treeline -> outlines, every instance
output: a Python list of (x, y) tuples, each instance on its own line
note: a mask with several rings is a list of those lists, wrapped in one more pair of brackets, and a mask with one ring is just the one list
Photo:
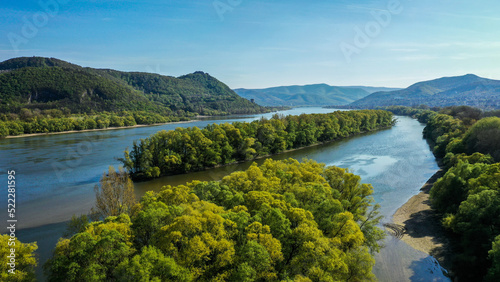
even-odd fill
[(136, 89), (141, 90), (149, 100), (167, 106), (173, 111), (181, 109), (187, 112), (195, 112), (201, 115), (252, 114), (266, 112), (270, 112), (269, 108), (265, 108), (240, 97), (226, 85), (208, 74), (200, 71), (186, 75), (177, 78), (155, 74), (131, 72), (129, 73), (107, 70), (106, 74), (122, 80)]
[(305, 114), (298, 116), (284, 116), (276, 114), (272, 119), (263, 119), (249, 123), (241, 122), (228, 123), (220, 125), (212, 124), (202, 129), (196, 127), (188, 128), (179, 128), (169, 131), (161, 131), (147, 138), (134, 143), (130, 151), (125, 151), (125, 156), (121, 161), (134, 178), (151, 178), (163, 175), (183, 173), (235, 162), (254, 159), (259, 156), (279, 153), (287, 150), (342, 138), (359, 133), (388, 127), (394, 124), (391, 112), (379, 110), (363, 110), (359, 111), (336, 112), (327, 114)]
[(88, 114), (104, 112), (139, 111), (152, 112), (166, 116), (179, 116), (183, 113), (197, 115), (251, 114), (255, 113), (270, 112), (271, 108), (265, 108), (240, 97), (226, 85), (208, 74), (203, 72), (197, 72), (176, 78), (157, 74), (134, 72), (121, 72), (117, 70), (85, 68), (53, 58), (31, 57), (11, 59), (0, 63), (0, 113), (13, 113), (18, 114), (22, 108), (47, 110), (67, 108), (73, 114)]
[(155, 113), (142, 111), (132, 112), (123, 111), (119, 113), (108, 113), (106, 112), (91, 116), (84, 115), (74, 116), (68, 114), (63, 111), (55, 109), (40, 111), (34, 111), (23, 108), (19, 115), (15, 114), (0, 114), (0, 137), (21, 135), (22, 134), (59, 132), (75, 130), (98, 129), (104, 129), (110, 127), (114, 127), (133, 126), (138, 124), (142, 124), (146, 125), (150, 124), (183, 121), (190, 120), (186, 117), (165, 116)]
[(480, 109), (468, 106), (455, 106), (440, 108), (442, 107), (429, 107), (425, 105), (422, 105), (417, 107), (395, 106), (382, 107), (380, 109), (389, 111), (396, 115), (410, 116), (421, 119), (423, 122), (427, 122), (429, 114), (436, 113), (444, 114), (452, 116), (461, 120), (469, 125), (482, 118), (487, 117), (494, 117), (492, 116), (500, 117), (500, 110), (483, 111)]
[[(430, 111), (430, 107), (424, 105), (422, 106), (416, 107), (396, 106), (392, 106), (382, 107), (381, 109), (389, 111), (396, 115), (407, 116), (416, 117), (420, 114), (426, 111)], [(436, 108), (433, 109), (436, 110)]]
[(50, 281), (373, 281), (372, 268), (375, 262), (373, 254), (380, 249), (379, 241), (384, 237), (384, 232), (376, 226), (380, 219), (377, 212), (378, 206), (372, 206), (372, 185), (360, 183), (360, 177), (338, 167), (326, 167), (313, 161), (300, 162), (291, 159), (283, 161), (268, 160), (261, 166), (253, 165), (245, 171), (234, 172), (219, 182), (195, 182), (174, 187), (166, 186), (159, 192), (148, 192), (131, 210), (130, 214), (109, 217), (102, 221), (90, 223), (77, 221), (78, 233), (57, 243), (53, 256), (44, 267)]
[(433, 151), (437, 157), (442, 158), (447, 170), (446, 174), (435, 183), (430, 193), (432, 206), (443, 215), (443, 225), (452, 233), (452, 238), (458, 242), (458, 250), (453, 262), (453, 270), (461, 280), (468, 281), (500, 281), (500, 118), (493, 116), (495, 112), (484, 113), (477, 109), (469, 107), (452, 107), (443, 109), (439, 113), (427, 111), (420, 113), (418, 118), (428, 123), (424, 130), (424, 136), (428, 138), (434, 146)]
[(104, 111), (117, 112), (122, 110), (133, 111), (147, 111), (166, 115), (172, 113), (172, 111), (158, 104), (148, 100), (143, 94), (129, 86), (110, 80), (81, 68), (80, 69), (55, 67), (26, 67), (0, 74), (0, 113), (18, 113), (23, 108), (33, 109), (37, 108), (42, 110), (67, 108), (74, 114), (79, 114)]

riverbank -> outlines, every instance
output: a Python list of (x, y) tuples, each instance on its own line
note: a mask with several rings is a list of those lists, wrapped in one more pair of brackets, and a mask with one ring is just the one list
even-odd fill
[(143, 124), (131, 126), (115, 127), (110, 127), (99, 129), (95, 129), (75, 130), (58, 132), (40, 133), (24, 134), (12, 136), (8, 136), (4, 137), (5, 139), (20, 138), (28, 137), (41, 136), (56, 135), (63, 134), (78, 133), (85, 132), (104, 131), (108, 130), (129, 129), (143, 127), (148, 127), (164, 125), (169, 124), (176, 124), (189, 123), (199, 121), (198, 119), (194, 119), (192, 120), (187, 121), (171, 122), (165, 123), (147, 124)]
[(441, 168), (424, 184), (419, 193), (411, 198), (402, 206), (397, 210), (393, 216), (394, 223), (403, 227), (404, 231), (400, 239), (413, 248), (428, 254), (437, 259), (441, 266), (448, 270), (451, 269), (451, 265), (453, 254), (451, 244), (441, 223), (441, 218), (437, 213), (430, 205), (430, 191), (433, 185), (438, 179), (444, 175), (445, 171)]

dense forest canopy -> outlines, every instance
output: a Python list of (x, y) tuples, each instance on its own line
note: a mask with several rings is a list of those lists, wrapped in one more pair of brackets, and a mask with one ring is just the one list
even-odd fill
[(379, 110), (364, 110), (356, 111), (337, 112), (326, 114), (314, 114), (295, 116), (274, 115), (272, 119), (263, 119), (249, 123), (241, 122), (228, 123), (220, 125), (212, 124), (203, 129), (195, 127), (189, 128), (179, 128), (169, 131), (161, 131), (148, 138), (134, 143), (130, 151), (126, 151), (122, 161), (126, 169), (136, 178), (149, 178), (172, 174), (183, 173), (235, 162), (254, 159), (259, 156), (279, 153), (289, 149), (293, 149), (346, 137), (355, 134), (392, 126), (394, 121), (390, 112)]
[(166, 186), (159, 192), (148, 192), (129, 214), (109, 217), (103, 221), (86, 224), (74, 236), (59, 240), (52, 259), (45, 265), (50, 281), (277, 281), (370, 281), (375, 279), (371, 271), (374, 264), (373, 253), (378, 251), (385, 233), (376, 226), (380, 219), (372, 198), (372, 185), (360, 183), (360, 178), (344, 169), (326, 166), (312, 161), (300, 162), (290, 159), (283, 161), (268, 160), (261, 166), (253, 165), (245, 171), (236, 172), (217, 182), (194, 182), (174, 187)]

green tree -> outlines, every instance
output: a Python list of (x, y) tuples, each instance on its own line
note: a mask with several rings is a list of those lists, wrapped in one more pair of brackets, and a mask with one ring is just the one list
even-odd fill
[(67, 238), (70, 237), (75, 234), (78, 233), (85, 231), (86, 227), (90, 224), (89, 222), (90, 218), (86, 215), (82, 215), (78, 217), (75, 215), (73, 215), (70, 221), (67, 225), (66, 230), (62, 236)]
[[(0, 278), (1, 281), (35, 281), (35, 276), (34, 269), (38, 263), (34, 253), (38, 249), (36, 242), (32, 243), (22, 243), (16, 237), (12, 241), (10, 235), (5, 234), (0, 236), (0, 264), (1, 262), (0, 271), (1, 269)], [(10, 264), (11, 249), (14, 249), (15, 260), (14, 267), (14, 273), (8, 272), (12, 268)]]
[(60, 239), (56, 246), (53, 256), (44, 266), (49, 281), (97, 281), (116, 280), (115, 270), (118, 266), (122, 262), (135, 252), (130, 241), (132, 234), (130, 227), (131, 223), (130, 218), (123, 214), (118, 217), (109, 217), (103, 222), (94, 222), (89, 225), (84, 232), (77, 233), (69, 239)]
[(8, 128), (4, 122), (0, 121), (0, 138), (3, 137), (10, 135), (8, 134), (10, 133)]
[(491, 281), (491, 282), (500, 280), (500, 235), (498, 235), (495, 239), (492, 244), (492, 248), (489, 252), (489, 258), (491, 262), (491, 266), (486, 277), (486, 281)]
[(463, 138), (463, 142), (465, 145), (468, 154), (471, 154), (475, 152), (479, 152), (485, 154), (490, 154), (497, 162), (500, 161), (500, 118), (496, 117), (491, 117), (482, 119), (473, 125), (467, 132)]
[(185, 268), (178, 265), (174, 259), (164, 256), (163, 253), (153, 246), (146, 246), (142, 249), (141, 253), (136, 255), (130, 259), (126, 259), (120, 263), (115, 271), (116, 277), (118, 281), (134, 281), (138, 282), (147, 281), (179, 281), (181, 282), (193, 280), (191, 273)]

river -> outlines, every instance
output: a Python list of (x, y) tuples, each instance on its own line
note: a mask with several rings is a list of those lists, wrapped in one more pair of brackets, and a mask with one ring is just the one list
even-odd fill
[[(148, 127), (7, 139), (0, 140), (0, 168), (6, 183), (6, 170), (16, 170), (17, 190), (16, 197), (18, 226), (17, 237), (24, 242), (38, 241), (40, 264), (49, 257), (58, 239), (64, 231), (66, 222), (74, 214), (79, 215), (87, 212), (94, 203), (94, 195), (93, 188), (109, 165), (117, 166), (121, 163), (115, 159), (122, 157), (124, 148), (132, 146), (132, 141), (147, 137), (157, 131), (192, 126), (203, 127), (210, 123), (220, 123), (236, 121), (250, 121), (264, 117), (271, 118), (272, 114), (233, 116), (224, 118)], [(295, 158), (299, 160), (308, 158), (331, 165), (349, 168), (355, 173), (361, 176), (363, 182), (374, 185), (374, 199), (382, 206), (381, 214), (385, 216), (384, 222), (390, 222), (392, 214), (412, 196), (418, 193), (421, 186), (437, 171), (438, 167), (428, 145), (422, 138), (423, 125), (408, 117), (398, 117), (398, 122), (393, 128), (365, 134), (328, 144), (304, 149), (273, 156), (273, 159)], [(433, 258), (388, 235), (385, 241), (386, 246), (376, 257), (375, 274), (380, 281), (448, 281)], [(155, 180), (135, 184), (138, 197), (148, 190), (157, 190), (167, 184), (173, 185), (182, 184), (195, 179), (202, 180), (217, 180), (234, 171), (247, 168), (252, 162), (250, 162), (194, 173), (160, 178)], [(334, 111), (333, 109), (313, 108), (299, 108), (283, 112), (283, 114), (322, 113)], [(6, 191), (1, 191), (2, 199), (7, 199)], [(42, 278), (40, 266), (36, 277)], [(6, 201), (0, 205), (5, 212)], [(2, 216), (6, 221), (6, 212)]]

